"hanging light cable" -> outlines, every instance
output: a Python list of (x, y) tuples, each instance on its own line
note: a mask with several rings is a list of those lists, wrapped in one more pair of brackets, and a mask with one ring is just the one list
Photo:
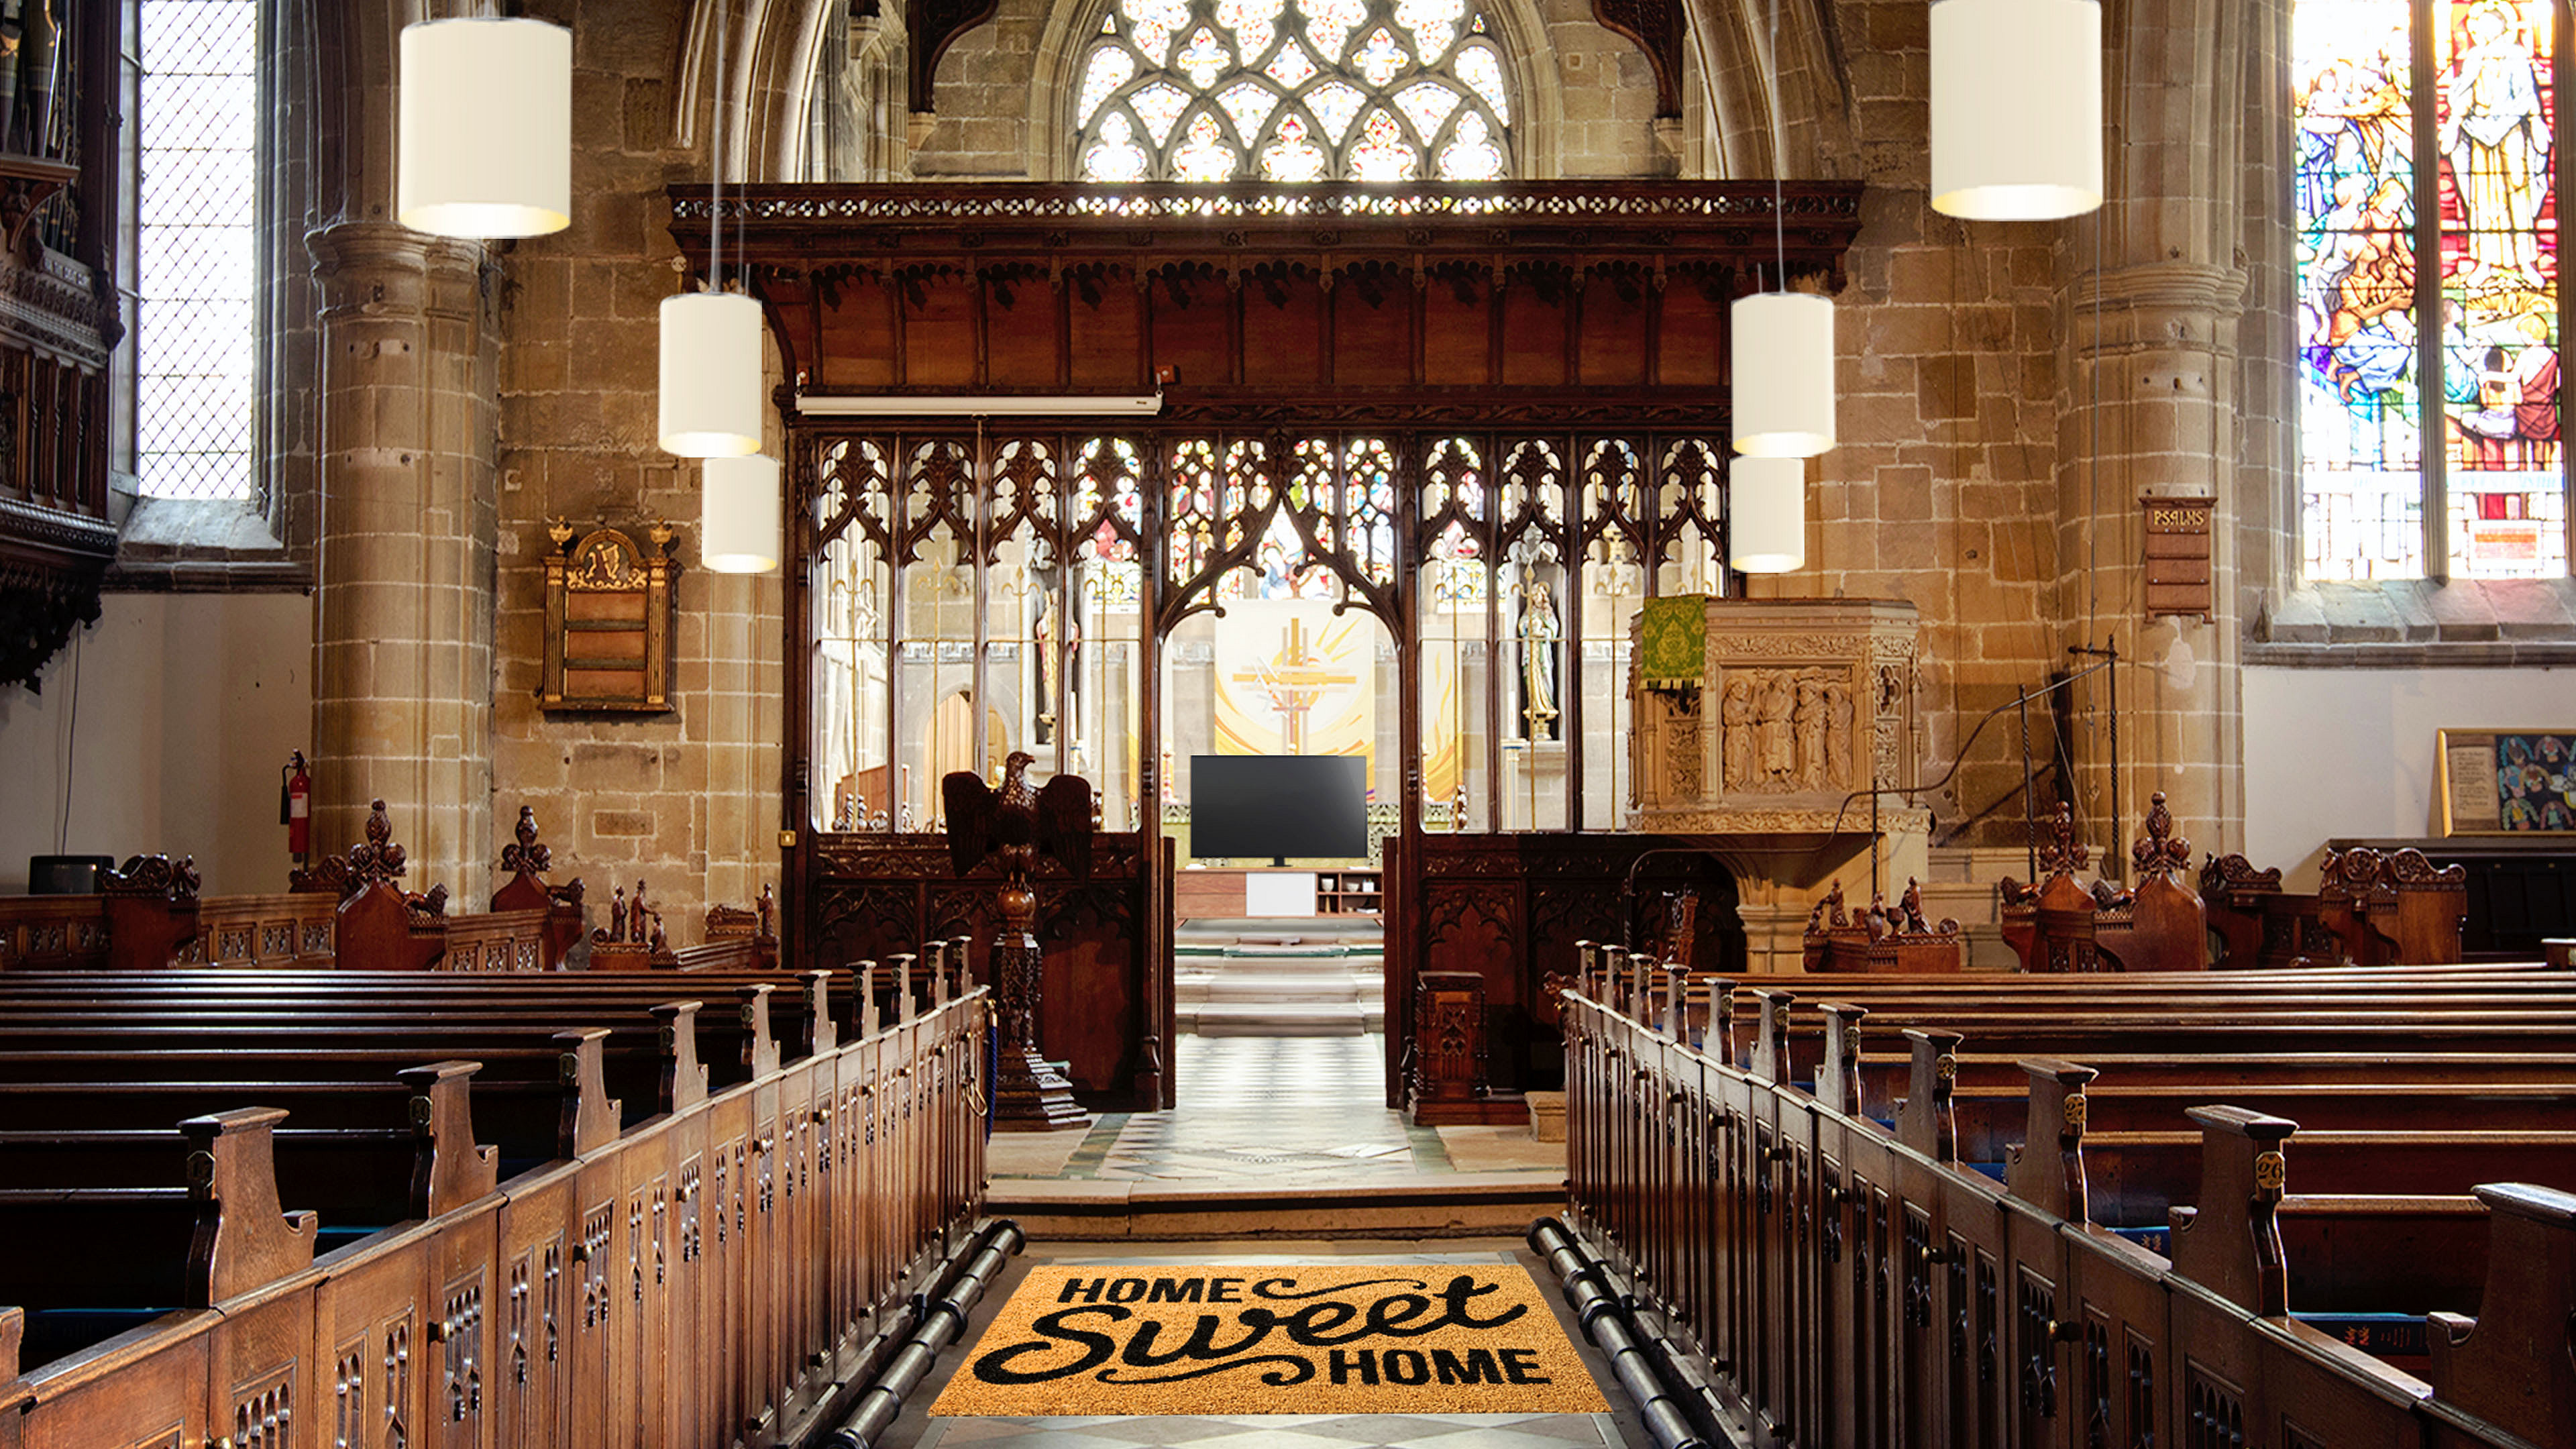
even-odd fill
[(668, 297), (660, 305), (659, 442), (664, 450), (680, 456), (710, 458), (756, 454), (762, 442), (762, 322), (759, 304), (751, 296), (725, 292), (722, 271), (722, 172), (726, 142), (728, 14), (716, 13), (715, 65), (711, 87), (711, 158), (710, 231), (705, 290)]
[(412, 23), (400, 35), (396, 196), (396, 220), (417, 231), (471, 239), (530, 237), (559, 231), (569, 224), (572, 39), (565, 27), (534, 19), (478, 16)]
[(1939, 0), (1930, 10), (1930, 204), (1943, 214), (1977, 220), (2041, 220), (2063, 218), (2095, 210), (2104, 198), (2102, 9), (2097, 0)]
[(1828, 297), (1787, 291), (1784, 196), (1779, 173), (1784, 167), (1778, 53), (1778, 0), (1773, 0), (1770, 15), (1770, 74), (1774, 145), (1775, 291), (1765, 293), (1758, 290), (1735, 301), (1730, 310), (1733, 448), (1746, 456), (1803, 458), (1828, 451), (1836, 445), (1834, 308)]

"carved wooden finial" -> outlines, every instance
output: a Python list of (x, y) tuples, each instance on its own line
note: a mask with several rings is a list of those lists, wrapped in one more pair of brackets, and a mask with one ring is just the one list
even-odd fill
[(391, 841), (391, 831), (385, 800), (377, 799), (371, 803), (371, 814), (365, 827), (366, 839), (347, 852), (348, 873), (357, 887), (380, 882), (389, 882), (405, 873), (407, 856), (404, 847)]
[(549, 538), (557, 549), (561, 550), (573, 540), (576, 531), (565, 518), (552, 518), (547, 521), (547, 530)]
[(2089, 860), (2089, 848), (2075, 840), (2071, 805), (2061, 802), (2051, 820), (2042, 826), (2043, 837), (2039, 844), (2038, 861), (2042, 868), (2054, 874), (2070, 874), (2085, 867)]
[(2155, 792), (2151, 798), (2151, 808), (2145, 820), (2146, 835), (2134, 843), (2131, 854), (2133, 862), (2142, 877), (2169, 877), (2187, 870), (2191, 851), (2189, 841), (2173, 835), (2174, 823), (2162, 792)]
[(158, 898), (174, 904), (189, 905), (197, 901), (202, 879), (193, 864), (193, 855), (174, 861), (163, 854), (131, 856), (121, 869), (112, 869), (101, 874), (100, 893), (104, 895)]
[(515, 842), (504, 847), (500, 860), (501, 869), (518, 874), (539, 875), (551, 869), (550, 848), (539, 842), (539, 833), (532, 807), (523, 804), (515, 828)]

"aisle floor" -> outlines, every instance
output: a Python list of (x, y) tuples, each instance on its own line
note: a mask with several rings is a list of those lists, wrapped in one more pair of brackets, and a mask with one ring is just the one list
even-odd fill
[(1384, 1105), (1382, 1035), (1344, 1037), (1179, 1037), (1173, 1054), (1180, 1108), (1161, 1114), (1104, 1113), (1087, 1132), (1001, 1134), (992, 1139), (989, 1170), (994, 1178), (1165, 1182), (1196, 1185), (1241, 1181), (1251, 1185), (1292, 1179), (1302, 1186), (1424, 1174), (1562, 1172), (1563, 1144), (1536, 1142), (1527, 1127), (1411, 1127)]
[[(1098, 1243), (1031, 1244), (978, 1302), (966, 1335), (945, 1352), (878, 1446), (883, 1449), (1130, 1449), (1136, 1446), (1186, 1445), (1198, 1449), (1370, 1449), (1374, 1446), (1432, 1446), (1436, 1449), (1591, 1449), (1652, 1443), (1598, 1352), (1585, 1343), (1546, 1265), (1517, 1241), (1502, 1239), (1413, 1244), (1358, 1241), (1157, 1243), (1150, 1252), (1122, 1252)], [(1533, 1274), (1613, 1413), (1579, 1414), (1145, 1416), (1015, 1418), (930, 1416), (928, 1408), (971, 1353), (998, 1310), (1033, 1265), (1102, 1266), (1435, 1263), (1518, 1263)]]

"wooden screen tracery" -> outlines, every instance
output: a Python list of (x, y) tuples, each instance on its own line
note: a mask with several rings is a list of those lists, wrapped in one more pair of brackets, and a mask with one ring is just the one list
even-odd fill
[[(928, 710), (958, 693), (977, 701), (971, 759), (1028, 748), (1042, 774), (1135, 758), (1105, 735), (1110, 717), (1141, 728), (1132, 704), (1076, 719), (1103, 705), (1108, 682), (1085, 672), (1086, 652), (1168, 638), (1185, 621), (1252, 597), (1316, 598), (1375, 616), (1400, 652), (1432, 658), (1425, 686), (1436, 695), (1442, 668), (1476, 681), (1462, 697), (1475, 736), (1530, 746), (1584, 742), (1548, 782), (1543, 810), (1510, 815), (1487, 807), (1506, 786), (1503, 756), (1488, 750), (1463, 817), (1449, 788), (1425, 785), (1425, 816), (1447, 830), (1615, 828), (1626, 803), (1607, 726), (1584, 713), (1624, 691), (1624, 615), (1653, 593), (1723, 591), (1722, 440), (1701, 434), (1275, 433), (1263, 437), (1025, 430), (1003, 435), (846, 434), (809, 439), (806, 555), (814, 617), (812, 825), (825, 830), (903, 832), (937, 827)], [(1105, 825), (1132, 829), (1144, 810), (1138, 771), (1110, 770), (1102, 786)], [(1408, 757), (1438, 752), (1438, 739), (1403, 740)], [(1575, 795), (1583, 776), (1598, 773), (1607, 787)], [(1142, 560), (1157, 560), (1149, 609)]]

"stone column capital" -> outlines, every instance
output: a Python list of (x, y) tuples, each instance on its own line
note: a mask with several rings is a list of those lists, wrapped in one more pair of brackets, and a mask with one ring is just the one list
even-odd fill
[(2080, 273), (2069, 286), (2069, 304), (2088, 309), (2098, 300), (2105, 308), (2203, 310), (2224, 317), (2235, 317), (2242, 309), (2248, 274), (2241, 268), (2184, 260), (2161, 260)]
[(360, 311), (419, 311), (426, 304), (429, 278), (478, 273), (486, 255), (481, 243), (433, 235), (384, 220), (340, 221), (310, 230), (304, 239), (323, 291), (325, 313)]

